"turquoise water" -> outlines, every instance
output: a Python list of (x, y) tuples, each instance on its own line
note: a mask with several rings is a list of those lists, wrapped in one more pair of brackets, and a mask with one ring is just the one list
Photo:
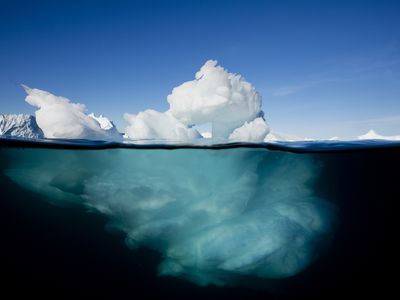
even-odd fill
[(396, 189), (392, 175), (399, 167), (399, 143), (377, 141), (344, 143), (337, 142), (262, 144), (201, 144), (193, 145), (150, 143), (120, 144), (77, 141), (41, 141), (1, 140), (0, 163), (3, 212), (7, 230), (4, 250), (9, 258), (5, 268), (10, 274), (10, 285), (28, 285), (69, 290), (68, 286), (88, 292), (106, 290), (115, 293), (128, 294), (138, 290), (152, 294), (169, 294), (174, 296), (281, 297), (338, 294), (356, 291), (370, 281), (378, 288), (381, 283), (375, 274), (385, 272), (385, 260), (391, 260), (389, 244), (394, 236), (393, 216), (399, 193)]

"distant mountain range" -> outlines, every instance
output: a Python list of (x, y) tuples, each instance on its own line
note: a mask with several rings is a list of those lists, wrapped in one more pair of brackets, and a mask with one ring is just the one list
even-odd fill
[(24, 114), (0, 114), (0, 135), (6, 136), (27, 138), (36, 139), (44, 138), (44, 134), (37, 124), (35, 117), (30, 115)]

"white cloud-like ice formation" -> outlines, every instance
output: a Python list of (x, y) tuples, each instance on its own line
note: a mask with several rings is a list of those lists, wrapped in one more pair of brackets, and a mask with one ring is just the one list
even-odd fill
[(152, 139), (159, 140), (157, 139), (172, 140), (190, 140), (197, 139), (202, 137), (198, 131), (181, 123), (168, 112), (164, 112), (164, 113), (153, 110), (147, 110), (136, 115), (125, 113), (124, 118), (130, 125), (125, 129), (125, 133), (128, 137), (136, 139)]
[[(244, 79), (241, 75), (228, 72), (214, 60), (208, 60), (195, 75), (195, 79), (184, 83), (174, 88), (167, 98), (169, 105), (168, 111), (160, 112), (149, 109), (137, 114), (124, 113), (124, 118), (128, 124), (126, 128), (124, 137), (136, 140), (156, 140), (191, 141), (203, 138), (210, 138), (217, 142), (233, 141), (246, 142), (307, 141), (316, 140), (288, 134), (271, 131), (264, 117), (264, 113), (261, 108), (262, 100), (260, 95), (251, 84)], [(36, 122), (47, 138), (58, 138), (121, 141), (122, 137), (113, 123), (107, 118), (102, 115), (98, 117), (93, 114), (86, 114), (86, 108), (84, 104), (70, 102), (67, 98), (56, 96), (48, 92), (23, 86), (28, 95), (25, 99), (28, 103), (38, 108), (36, 112)], [(400, 136), (382, 136), (371, 130), (367, 133), (356, 138), (360, 139), (400, 140)], [(203, 126), (210, 126), (205, 131)], [(205, 134), (199, 134), (199, 129)]]
[(224, 68), (217, 66), (217, 61), (213, 60), (208, 60), (195, 75), (195, 80), (186, 82), (179, 86), (173, 89), (172, 93), (167, 98), (170, 105), (170, 112), (178, 119), (185, 124), (190, 125), (194, 124), (199, 125), (205, 123), (212, 122), (213, 138), (228, 138), (232, 131), (241, 126), (247, 121), (251, 121), (262, 115), (261, 106), (261, 97), (250, 83), (244, 80), (240, 75), (227, 72)]
[(218, 285), (231, 284), (239, 277), (249, 275), (265, 278), (282, 278), (294, 275), (305, 269), (318, 254), (320, 245), (331, 232), (335, 210), (333, 205), (315, 195), (313, 189), (320, 165), (309, 156), (259, 149), (240, 148), (236, 149), (211, 151), (187, 149), (175, 150), (152, 150), (118, 149), (103, 151), (57, 151), (41, 149), (15, 150), (12, 161), (5, 172), (13, 181), (54, 201), (81, 203), (109, 217), (111, 226), (125, 232), (127, 244), (131, 247), (147, 246), (160, 252), (164, 260), (159, 267), (159, 274), (182, 277), (202, 285), (213, 283)]
[[(178, 141), (199, 139), (203, 136), (193, 127), (206, 124), (212, 124), (212, 138), (222, 140), (232, 139), (239, 141), (263, 141), (270, 130), (264, 119), (261, 107), (261, 97), (252, 85), (239, 75), (231, 73), (217, 65), (217, 61), (208, 60), (195, 75), (195, 80), (186, 82), (175, 88), (167, 98), (170, 106), (166, 112), (159, 112), (151, 109), (135, 114), (124, 113), (124, 118), (129, 124), (125, 130), (125, 138), (136, 139), (172, 140)], [(93, 114), (87, 115), (85, 105), (71, 102), (66, 98), (54, 95), (48, 92), (23, 86), (28, 95), (25, 101), (38, 108), (36, 112), (36, 119), (46, 138), (57, 138), (103, 140), (120, 140), (121, 136), (111, 121), (101, 115), (97, 117)]]
[[(219, 140), (228, 140), (260, 142), (264, 140), (269, 131), (269, 127), (265, 121), (261, 107), (261, 97), (254, 87), (240, 75), (229, 72), (217, 64), (216, 60), (208, 60), (195, 75), (195, 79), (184, 83), (174, 89), (167, 99), (170, 106), (166, 112), (158, 112), (150, 109), (136, 114), (125, 113), (124, 118), (129, 124), (125, 130), (125, 138), (136, 139), (172, 140), (178, 141), (199, 139), (203, 136), (193, 127), (212, 123), (212, 131), (211, 138)], [(25, 100), (33, 106), (37, 107), (36, 120), (46, 138), (56, 138), (102, 140), (121, 140), (121, 136), (111, 121), (102, 115), (97, 117), (93, 114), (87, 115), (85, 105), (71, 102), (66, 98), (54, 95), (48, 92), (23, 86), (28, 95)]]
[(236, 129), (230, 134), (229, 139), (233, 140), (244, 141), (259, 142), (263, 142), (263, 141), (269, 132), (269, 128), (264, 119), (260, 117), (259, 117), (250, 122), (246, 122), (243, 126)]
[(175, 88), (167, 98), (170, 105), (169, 110), (165, 112), (157, 112), (153, 110), (144, 111), (133, 117), (129, 114), (125, 114), (125, 118), (129, 124), (125, 131), (126, 136), (132, 139), (163, 139), (186, 140), (201, 138), (197, 131), (190, 127), (208, 123), (212, 123), (212, 138), (226, 140), (230, 138), (243, 141), (262, 141), (270, 130), (263, 118), (263, 113), (261, 109), (261, 97), (252, 85), (239, 75), (230, 73), (223, 68), (217, 65), (217, 61), (208, 60), (195, 75), (195, 80), (186, 82)]
[[(85, 105), (78, 103), (73, 103), (68, 99), (60, 96), (56, 96), (48, 92), (37, 89), (33, 89), (23, 85), (23, 87), (27, 93), (26, 102), (38, 108), (35, 114), (37, 123), (43, 132), (46, 138), (86, 139), (93, 140), (120, 140), (121, 136), (115, 128), (102, 128), (106, 120), (104, 118), (100, 121), (93, 115), (90, 116), (85, 113), (86, 109)], [(107, 119), (110, 124), (112, 123)]]

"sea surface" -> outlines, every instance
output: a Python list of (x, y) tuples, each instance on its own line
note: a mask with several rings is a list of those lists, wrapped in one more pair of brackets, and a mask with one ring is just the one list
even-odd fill
[(79, 298), (140, 299), (144, 297), (170, 298), (239, 299), (273, 299), (328, 298), (374, 296), (385, 298), (397, 291), (398, 252), (395, 245), (399, 242), (399, 200), (400, 142), (376, 140), (342, 142), (338, 141), (253, 143), (216, 143), (208, 140), (194, 144), (160, 141), (136, 141), (116, 143), (75, 140), (33, 140), (0, 138), (0, 155), (1, 289), (16, 296), (28, 293), (33, 296)]

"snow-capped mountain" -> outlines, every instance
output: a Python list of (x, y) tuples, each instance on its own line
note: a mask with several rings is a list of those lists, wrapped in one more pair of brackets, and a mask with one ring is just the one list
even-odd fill
[(88, 116), (98, 122), (101, 128), (102, 129), (108, 132), (111, 137), (118, 141), (119, 140), (122, 138), (122, 135), (118, 130), (113, 122), (106, 117), (102, 115), (98, 116), (98, 117), (93, 113), (92, 113), (88, 115)]
[(36, 139), (44, 137), (42, 130), (37, 125), (35, 117), (30, 115), (22, 114), (0, 114), (0, 136), (10, 136)]
[(284, 141), (300, 141), (311, 140), (306, 138), (305, 138), (290, 134), (274, 132), (275, 131), (270, 131), (264, 140), (265, 142)]
[(358, 139), (361, 140), (370, 139), (381, 140), (391, 140), (396, 141), (400, 140), (400, 135), (388, 136), (384, 136), (377, 133), (373, 130), (369, 130), (366, 134), (358, 136)]

